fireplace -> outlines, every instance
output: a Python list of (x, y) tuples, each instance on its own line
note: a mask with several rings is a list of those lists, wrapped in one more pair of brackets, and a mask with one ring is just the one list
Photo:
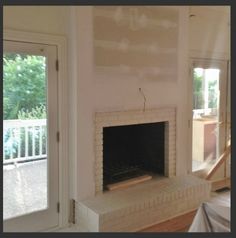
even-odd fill
[(164, 136), (165, 122), (158, 122), (154, 123), (150, 123), (118, 126), (106, 127), (103, 128), (103, 190), (107, 190), (107, 185), (109, 185), (129, 179), (145, 175), (164, 175)]
[(160, 108), (143, 111), (106, 112), (99, 112), (95, 114), (95, 159), (94, 168), (95, 190), (95, 194), (105, 191), (108, 185), (144, 174), (155, 174), (160, 176), (171, 177), (176, 176), (176, 119), (175, 108)]
[[(191, 175), (176, 176), (176, 111), (174, 107), (166, 107), (141, 111), (105, 112), (99, 112), (95, 114), (94, 129), (94, 153), (95, 157), (94, 166), (94, 195), (78, 202), (76, 212), (77, 222), (85, 231), (100, 232), (115, 232), (136, 231), (171, 218), (196, 209), (201, 203), (210, 198), (211, 183)], [(148, 181), (120, 189), (105, 191), (106, 185), (117, 180), (129, 178), (143, 172), (148, 173), (158, 174)], [(115, 182), (115, 186), (123, 182)]]

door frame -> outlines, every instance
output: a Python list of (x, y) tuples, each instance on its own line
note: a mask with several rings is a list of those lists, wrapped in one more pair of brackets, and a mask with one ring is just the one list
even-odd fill
[[(188, 125), (189, 129), (188, 138), (189, 143), (188, 150), (189, 163), (188, 164), (188, 173), (192, 173), (196, 174), (201, 173), (201, 170), (200, 170), (193, 172), (192, 169), (192, 130), (193, 124), (192, 120), (193, 100), (193, 80), (192, 75), (193, 77), (193, 73), (194, 61), (197, 64), (204, 66), (208, 66), (221, 65), (223, 70), (223, 78), (224, 76), (226, 80), (224, 83), (224, 89), (220, 97), (223, 97), (224, 99), (220, 104), (221, 109), (219, 121), (225, 122), (221, 125), (224, 126), (224, 136), (226, 140), (226, 119), (227, 93), (227, 86), (226, 88), (228, 81), (228, 60), (226, 59), (205, 58), (197, 57), (192, 57), (190, 58), (189, 59), (189, 65), (188, 96)], [(220, 143), (219, 153), (221, 154), (223, 151), (226, 141)], [(222, 104), (224, 104), (224, 108)]]
[(58, 76), (58, 126), (60, 135), (59, 144), (59, 202), (60, 206), (59, 219), (59, 226), (49, 230), (52, 231), (64, 227), (68, 226), (69, 222), (69, 197), (68, 162), (68, 108), (68, 94), (67, 92), (68, 84), (66, 80), (67, 78), (67, 52), (66, 45), (67, 43), (65, 37), (45, 34), (39, 33), (35, 33), (22, 31), (10, 30), (3, 30), (3, 40), (8, 40), (21, 42), (32, 43), (40, 44), (53, 45), (57, 47), (57, 53), (59, 65)]

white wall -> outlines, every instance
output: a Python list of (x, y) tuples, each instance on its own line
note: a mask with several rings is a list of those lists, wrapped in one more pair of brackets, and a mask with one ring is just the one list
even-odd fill
[(69, 7), (57, 6), (3, 6), (3, 28), (5, 29), (20, 30), (24, 31), (44, 33), (51, 34), (56, 34), (65, 35), (67, 31), (68, 24), (67, 20)]
[(189, 42), (190, 56), (197, 57), (215, 58), (222, 59), (229, 59), (230, 55), (230, 7), (226, 6), (190, 6), (190, 14), (195, 15), (189, 19)]

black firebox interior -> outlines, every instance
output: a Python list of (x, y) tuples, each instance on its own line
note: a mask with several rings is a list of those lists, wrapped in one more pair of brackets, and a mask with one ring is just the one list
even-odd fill
[(109, 127), (103, 127), (103, 189), (106, 190), (108, 184), (111, 184), (149, 173), (154, 174), (164, 175), (164, 136), (165, 122), (160, 122), (156, 123), (151, 123)]

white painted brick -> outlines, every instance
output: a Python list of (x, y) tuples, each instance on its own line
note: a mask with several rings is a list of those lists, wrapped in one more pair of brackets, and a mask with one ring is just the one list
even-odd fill
[(95, 184), (102, 184), (103, 177), (103, 173), (102, 175), (101, 171), (95, 171), (95, 177), (96, 179)]
[(95, 143), (100, 143), (100, 141), (103, 141), (103, 137), (102, 133), (96, 133), (95, 136)]
[[(102, 159), (103, 154), (102, 150), (103, 136), (102, 138), (103, 127), (108, 126), (113, 126), (133, 124), (146, 123), (155, 122), (166, 121), (165, 133), (166, 137), (165, 143), (166, 157), (167, 161), (164, 166), (171, 167), (170, 169), (165, 169), (165, 174), (169, 176), (173, 173), (174, 174), (176, 173), (171, 171), (176, 167), (170, 163), (173, 159), (175, 161), (176, 154), (175, 153), (175, 142), (176, 138), (175, 129), (176, 124), (175, 123), (175, 108), (160, 108), (158, 109), (154, 109), (146, 110), (145, 112), (139, 111), (112, 112), (103, 112), (95, 114), (95, 134), (94, 138), (95, 148), (95, 159), (96, 163), (95, 174), (95, 179), (102, 179), (101, 175), (102, 173)], [(95, 184), (102, 184), (102, 180), (101, 182)], [(173, 151), (173, 153), (170, 152)]]
[(95, 163), (96, 164), (101, 164), (103, 161), (103, 152), (99, 151), (94, 154), (98, 157), (95, 158), (97, 159)]

